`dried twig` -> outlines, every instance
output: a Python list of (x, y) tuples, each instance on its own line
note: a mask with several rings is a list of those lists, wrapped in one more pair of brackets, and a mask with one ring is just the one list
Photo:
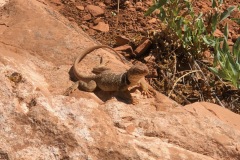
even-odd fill
[(181, 79), (189, 74), (197, 72), (200, 72), (200, 70), (194, 70), (192, 71), (191, 71), (178, 78), (176, 82), (174, 84), (171, 91), (169, 92), (168, 97), (170, 97), (172, 92), (174, 89), (176, 85)]
[(120, 4), (120, 0), (118, 0), (117, 9), (117, 16), (116, 27), (118, 27), (119, 17), (119, 12)]

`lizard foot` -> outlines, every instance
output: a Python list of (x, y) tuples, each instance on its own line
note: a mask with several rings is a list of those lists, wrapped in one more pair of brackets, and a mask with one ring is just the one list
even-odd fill
[(140, 83), (140, 87), (142, 88), (141, 94), (146, 97), (148, 98), (152, 98), (155, 94), (154, 90), (152, 89), (144, 79), (141, 79)]
[(142, 95), (148, 98), (151, 98), (156, 94), (152, 91), (147, 89), (148, 90), (143, 90), (141, 93)]
[(63, 93), (64, 96), (68, 96), (74, 91), (78, 88), (79, 82), (78, 80), (77, 82), (76, 82)]

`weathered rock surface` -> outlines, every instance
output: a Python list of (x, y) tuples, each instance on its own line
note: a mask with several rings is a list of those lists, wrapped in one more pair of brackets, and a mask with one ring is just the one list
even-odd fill
[(125, 45), (130, 43), (130, 39), (124, 36), (120, 36), (122, 35), (118, 36), (117, 36), (115, 40), (117, 42), (115, 43), (118, 47), (119, 46)]
[(97, 16), (103, 15), (104, 14), (104, 10), (98, 6), (92, 5), (88, 5), (87, 7), (86, 5), (86, 10), (88, 10), (92, 15), (96, 17)]
[[(24, 160), (47, 159), (90, 159), (95, 160), (104, 159), (108, 160), (117, 159), (134, 159), (139, 160), (171, 159), (175, 160), (184, 159), (204, 160), (211, 159), (240, 159), (240, 116), (216, 105), (204, 102), (192, 104), (184, 107), (178, 105), (159, 93), (153, 98), (144, 98), (137, 90), (131, 94), (140, 100), (138, 105), (130, 105), (115, 99), (106, 99), (108, 93), (103, 93), (99, 91), (95, 93), (88, 93), (76, 90), (70, 97), (62, 96), (62, 92), (73, 83), (69, 78), (70, 69), (75, 57), (86, 48), (95, 44), (76, 24), (72, 23), (53, 10), (42, 1), (36, 0), (12, 0), (0, 9), (0, 85), (0, 159), (20, 159)], [(98, 54), (110, 61), (108, 65), (117, 71), (127, 67), (118, 61), (112, 53), (102, 50), (89, 55), (83, 60), (81, 70), (85, 70), (97, 65), (100, 59)], [(22, 76), (21, 82), (14, 82), (12, 75), (15, 71)]]
[(103, 32), (108, 32), (109, 30), (109, 25), (103, 22), (99, 22), (97, 25), (92, 27), (93, 29)]
[(146, 50), (151, 46), (152, 42), (148, 39), (147, 39), (143, 41), (134, 51), (137, 57), (138, 56), (139, 56), (145, 53)]

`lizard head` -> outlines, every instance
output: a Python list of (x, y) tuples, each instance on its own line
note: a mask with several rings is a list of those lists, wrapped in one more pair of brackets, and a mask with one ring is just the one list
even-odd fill
[(137, 63), (130, 68), (127, 72), (127, 77), (130, 82), (130, 83), (134, 83), (134, 84), (138, 82), (141, 78), (145, 77), (149, 72), (148, 67), (144, 64), (139, 62)]

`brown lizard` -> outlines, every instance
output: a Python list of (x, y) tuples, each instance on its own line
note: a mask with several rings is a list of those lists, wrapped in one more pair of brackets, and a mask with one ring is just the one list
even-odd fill
[[(148, 84), (145, 82), (140, 79), (143, 79), (149, 72), (148, 68), (145, 64), (141, 63), (138, 63), (134, 65), (126, 71), (122, 73), (118, 73), (118, 74), (113, 72), (109, 69), (102, 69), (104, 70), (95, 75), (85, 75), (81, 73), (77, 70), (77, 64), (88, 54), (96, 49), (103, 48), (107, 48), (113, 51), (121, 58), (118, 54), (114, 49), (108, 46), (104, 45), (98, 45), (90, 48), (81, 53), (76, 59), (73, 66), (73, 72), (74, 74), (79, 80), (69, 88), (67, 90), (64, 94), (65, 95), (69, 95), (71, 92), (79, 87), (82, 90), (91, 92), (94, 91), (97, 86), (102, 90), (105, 91), (128, 91), (128, 88), (138, 84), (139, 82), (141, 86), (144, 94), (149, 95), (148, 88)], [(79, 79), (88, 80), (89, 82), (87, 83)]]

